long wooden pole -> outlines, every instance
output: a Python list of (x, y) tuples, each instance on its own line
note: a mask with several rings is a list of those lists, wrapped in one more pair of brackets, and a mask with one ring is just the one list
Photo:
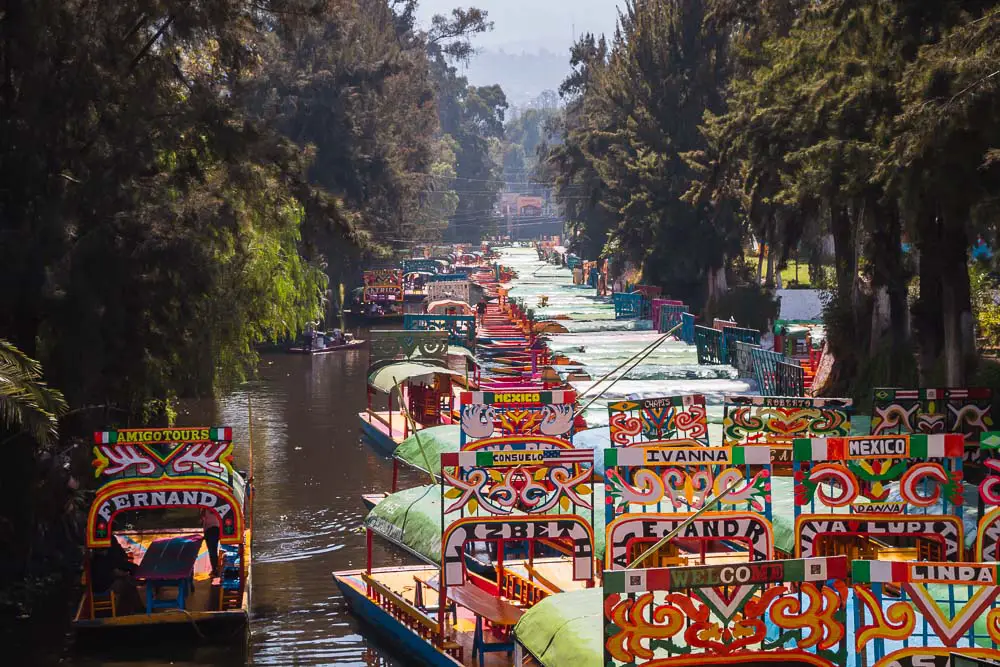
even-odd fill
[(254, 514), (253, 510), (254, 502), (254, 455), (252, 401), (252, 395), (248, 390), (248, 444), (249, 452), (248, 456), (249, 464), (249, 478), (246, 482), (250, 492), (250, 501), (248, 511), (248, 521), (251, 534), (251, 550), (252, 548), (254, 534), (253, 525), (253, 520)]
[(629, 564), (625, 569), (633, 569), (638, 564), (657, 551), (664, 545), (676, 536), (699, 517), (710, 510), (745, 480), (737, 479), (726, 489), (716, 497), (710, 500), (701, 508), (686, 519), (673, 530), (658, 541)]
[(580, 415), (613, 386), (620, 380), (624, 378), (631, 370), (646, 358), (661, 344), (682, 325), (678, 324), (641, 351), (631, 357), (614, 369), (606, 374), (578, 397), (585, 395), (607, 379), (611, 374), (631, 364), (622, 374), (613, 380), (574, 414), (574, 418)]
[(437, 484), (437, 479), (433, 473), (430, 465), (428, 456), (420, 439), (416, 425), (406, 406), (402, 395), (401, 384), (393, 375), (393, 380), (394, 388), (399, 392), (400, 398), (400, 412), (412, 428), (414, 437), (421, 452), (426, 468), (427, 472), (431, 478), (431, 484)]

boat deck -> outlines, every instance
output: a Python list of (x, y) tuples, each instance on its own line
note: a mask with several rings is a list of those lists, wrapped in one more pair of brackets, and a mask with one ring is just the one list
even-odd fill
[[(396, 619), (403, 617), (415, 625), (437, 624), (436, 608), (438, 603), (438, 595), (434, 590), (440, 571), (437, 567), (417, 567), (373, 569), (371, 579), (392, 593), (405, 604), (405, 609), (394, 609)], [(444, 655), (440, 655), (440, 664), (463, 664), (471, 667), (481, 664), (487, 667), (509, 667), (514, 659), (504, 651), (486, 652), (481, 663), (479, 656), (472, 655), (476, 616), (471, 610), (456, 604), (454, 619), (450, 612), (446, 617), (447, 637), (462, 647), (463, 662), (449, 661)], [(349, 599), (356, 612), (372, 621), (370, 614), (380, 607), (368, 597), (362, 570), (334, 574), (338, 583)], [(412, 631), (402, 627), (386, 627), (380, 628), (402, 642), (400, 635), (405, 633), (407, 642), (419, 641), (429, 645)], [(423, 610), (418, 610), (415, 601), (418, 578), (422, 583)], [(485, 639), (489, 643), (497, 643), (497, 638), (487, 626)]]
[(373, 428), (391, 439), (398, 445), (412, 432), (407, 425), (405, 417), (397, 411), (392, 411), (394, 412), (369, 410), (360, 412), (359, 417)]
[[(109, 610), (100, 610), (92, 615), (84, 597), (78, 606), (73, 623), (79, 627), (147, 626), (208, 620), (246, 622), (249, 599), (244, 591), (238, 602), (240, 606), (235, 608), (232, 600), (225, 605), (229, 608), (220, 609), (220, 589), (212, 585), (207, 551), (202, 543), (194, 568), (193, 588), (187, 592), (184, 609), (170, 608), (153, 609), (148, 615), (146, 608), (146, 585), (140, 581), (136, 583), (139, 608), (129, 609), (121, 596), (116, 596), (116, 612), (113, 616)], [(153, 532), (123, 531), (117, 538), (135, 562), (140, 561), (152, 540), (200, 533), (201, 531), (179, 530), (175, 531)], [(162, 601), (176, 600), (178, 592), (177, 586), (164, 586), (154, 593), (157, 600)]]
[[(405, 417), (397, 411), (390, 413), (386, 410), (381, 411), (375, 410), (367, 410), (358, 413), (360, 419), (385, 436), (390, 438), (398, 445), (414, 432), (409, 426)], [(422, 430), (431, 426), (452, 424), (452, 420), (446, 415), (442, 415), (441, 424), (425, 425), (417, 422), (417, 429)]]

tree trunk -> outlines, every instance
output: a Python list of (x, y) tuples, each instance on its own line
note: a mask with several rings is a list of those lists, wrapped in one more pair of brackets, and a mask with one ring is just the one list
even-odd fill
[(767, 252), (766, 275), (764, 284), (766, 288), (773, 288), (774, 284), (774, 263), (775, 249), (773, 243), (773, 216), (769, 221), (766, 235), (767, 241)]
[(759, 240), (758, 245), (757, 277), (758, 286), (761, 284), (763, 265), (765, 246), (763, 242)]
[(919, 377), (921, 385), (928, 386), (933, 382), (933, 372), (943, 347), (943, 322), (941, 314), (942, 300), (941, 266), (942, 260), (941, 245), (942, 241), (938, 221), (933, 210), (922, 212), (918, 222), (918, 231), (916, 245), (919, 255), (920, 294), (913, 311), (913, 319), (915, 339), (919, 352)]
[[(868, 221), (874, 248), (873, 274), (876, 291), (875, 308), (877, 313), (882, 305), (888, 317), (887, 323), (892, 353), (890, 357), (889, 382), (903, 386), (903, 369), (901, 352), (907, 348), (907, 319), (908, 315), (906, 277), (903, 265), (901, 243), (901, 222), (898, 208), (893, 204), (879, 206), (876, 193), (865, 208), (875, 217)], [(885, 331), (885, 327), (873, 328), (870, 350), (874, 354)]]
[(708, 290), (707, 306), (711, 307), (718, 299), (726, 294), (728, 290), (728, 286), (726, 277), (725, 260), (722, 267), (716, 268), (709, 268), (707, 272)]
[(945, 380), (948, 387), (966, 387), (975, 367), (975, 347), (968, 267), (968, 239), (962, 221), (949, 225), (946, 218), (942, 227), (940, 277), (942, 296), (941, 303), (945, 367)]
[(855, 266), (855, 258), (854, 235), (850, 219), (844, 207), (833, 205), (831, 209), (831, 231), (834, 241), (835, 268), (837, 283), (837, 293), (846, 303), (850, 303), (856, 273)]
[(890, 329), (891, 308), (887, 286), (876, 286), (874, 290), (872, 305), (872, 319), (869, 342), (869, 357), (874, 357), (882, 344), (886, 331)]

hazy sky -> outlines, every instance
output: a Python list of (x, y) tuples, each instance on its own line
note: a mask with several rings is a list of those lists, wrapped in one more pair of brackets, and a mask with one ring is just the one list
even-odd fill
[(623, 4), (623, 0), (420, 0), (419, 13), (422, 25), (427, 25), (432, 15), (447, 12), (456, 7), (476, 6), (487, 11), (495, 26), (493, 32), (477, 37), (475, 44), (481, 47), (519, 53), (523, 51), (536, 52), (541, 49), (566, 55), (575, 35), (588, 32), (612, 34), (617, 16), (617, 8)]

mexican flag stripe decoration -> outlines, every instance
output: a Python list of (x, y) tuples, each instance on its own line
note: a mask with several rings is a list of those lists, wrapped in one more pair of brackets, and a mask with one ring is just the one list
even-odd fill
[(965, 442), (962, 434), (917, 434), (909, 436), (911, 457), (919, 459), (954, 457), (961, 457), (964, 453)]
[(615, 467), (619, 465), (618, 461), (619, 459), (619, 448), (611, 448), (609, 449), (604, 449), (604, 461), (605, 469)]
[(229, 427), (214, 427), (210, 429), (210, 439), (213, 441), (227, 442), (232, 440), (232, 429)]
[(94, 433), (94, 440), (95, 444), (113, 444), (117, 442), (118, 436), (117, 431), (101, 431)]
[(986, 449), (1000, 449), (1000, 432), (996, 431), (991, 431), (981, 433), (980, 444), (981, 448)]
[(842, 460), (845, 458), (847, 438), (798, 438), (793, 441), (793, 460), (802, 462), (817, 461)]
[(855, 560), (852, 564), (852, 579), (854, 583), (877, 583), (904, 582), (908, 581), (907, 562)]
[(844, 579), (847, 572), (847, 558), (843, 556), (835, 556), (833, 557), (822, 557), (803, 559), (791, 559), (779, 561), (783, 566), (783, 582), (809, 582)]
[(737, 446), (732, 448), (731, 453), (731, 460), (733, 465), (766, 465), (770, 464), (770, 446)]
[(670, 575), (669, 568), (653, 568), (647, 569), (608, 571), (604, 572), (604, 593), (639, 593), (658, 590), (670, 590)]

